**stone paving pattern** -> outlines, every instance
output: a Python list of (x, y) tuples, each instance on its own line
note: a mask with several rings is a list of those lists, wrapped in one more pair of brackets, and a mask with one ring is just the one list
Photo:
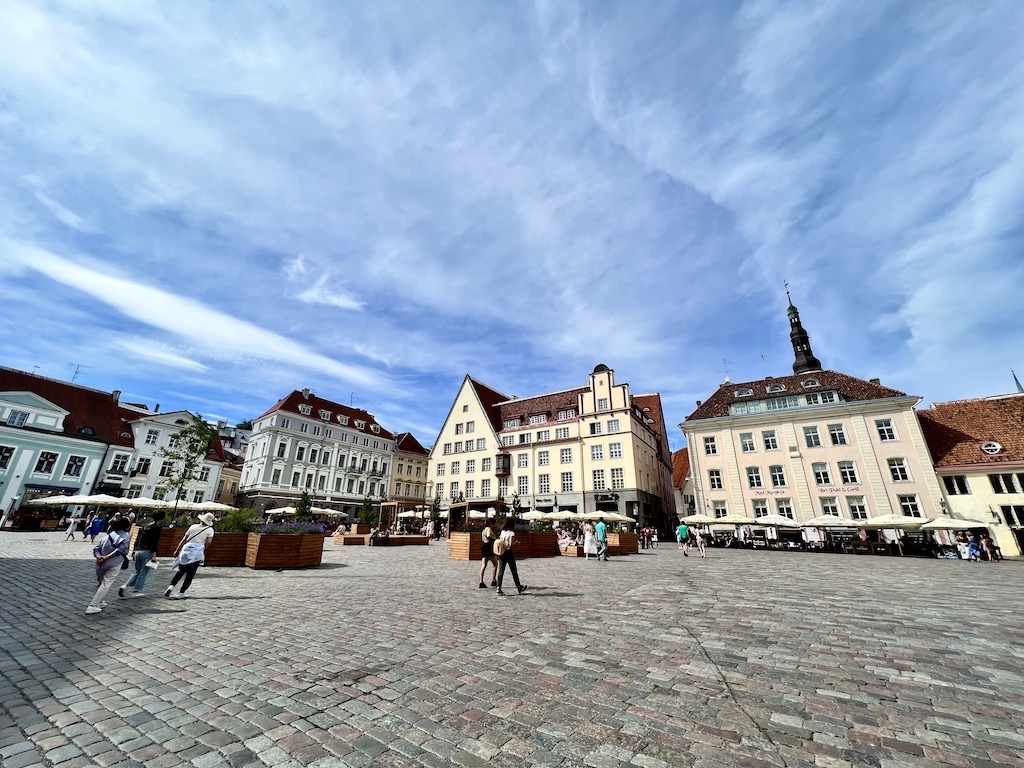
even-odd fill
[(449, 561), (444, 543), (424, 548), (335, 548), (329, 543), (321, 569), (281, 572), (201, 568), (187, 602), (162, 599), (169, 571), (153, 573), (146, 598), (120, 601), (113, 590), (103, 614), (84, 615), (94, 582), (88, 545), (56, 534), (0, 533), (0, 764), (5, 768), (32, 766), (197, 766), (571, 766), (660, 768), (664, 766), (1022, 766), (1024, 761), (1024, 614), (1020, 609), (1024, 562), (977, 563), (796, 553), (709, 550), (708, 559), (686, 558), (673, 546), (605, 563), (565, 558), (520, 561), (527, 595), (501, 597), (477, 587), (476, 564)]

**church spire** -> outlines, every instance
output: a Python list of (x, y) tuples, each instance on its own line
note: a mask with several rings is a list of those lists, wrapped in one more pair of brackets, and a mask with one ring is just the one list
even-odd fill
[(823, 370), (820, 361), (814, 356), (807, 333), (801, 323), (797, 307), (793, 304), (788, 287), (788, 283), (785, 283), (789, 306), (787, 312), (791, 327), (790, 336), (794, 351), (795, 359), (793, 366), (794, 373), (798, 374)]

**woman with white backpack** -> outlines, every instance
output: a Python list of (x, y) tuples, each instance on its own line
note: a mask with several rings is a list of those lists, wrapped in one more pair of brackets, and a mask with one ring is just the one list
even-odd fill
[[(205, 552), (206, 544), (214, 535), (213, 525), (215, 518), (212, 513), (205, 513), (198, 516), (199, 523), (190, 526), (186, 532), (178, 549), (175, 565), (178, 569), (163, 596), (169, 598), (184, 599), (196, 572), (205, 561)], [(172, 594), (175, 587), (183, 579), (182, 585), (178, 594)]]

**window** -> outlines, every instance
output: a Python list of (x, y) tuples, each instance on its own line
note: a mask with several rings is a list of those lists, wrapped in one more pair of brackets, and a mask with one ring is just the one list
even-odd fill
[(708, 455), (717, 455), (717, 448), (716, 441), (715, 437), (704, 437), (703, 439), (705, 454)]
[(456, 435), (460, 435), (464, 433), (464, 424), (462, 423), (457, 423), (455, 426), (455, 433)]
[(485, 438), (478, 438), (476, 444), (476, 450), (481, 451), (486, 450), (486, 442)]
[(741, 448), (742, 452), (747, 453), (756, 452), (756, 446), (752, 433), (741, 433), (740, 438)]
[(462, 412), (467, 413), (469, 409), (469, 405), (467, 404), (462, 406)]
[(556, 428), (555, 433), (555, 439), (569, 439), (569, 427), (562, 427), (560, 428)]
[(775, 430), (767, 430), (762, 432), (762, 437), (765, 450), (778, 450), (778, 445)]
[(523, 432), (525, 433), (520, 433), (519, 438), (519, 444), (529, 444), (532, 438), (532, 434), (527, 432)]
[(481, 463), (482, 464), (481, 469), (482, 471), (487, 472), (491, 471), (492, 462), (491, 458), (484, 458)]
[(450, 467), (450, 474), (453, 475), (460, 474), (461, 468), (461, 462), (457, 461), (452, 461)]
[(321, 427), (318, 425), (314, 425), (312, 429), (312, 433), (316, 436), (319, 436), (321, 433)]
[(962, 475), (952, 475), (948, 476), (943, 476), (942, 479), (948, 495), (969, 495), (970, 491), (967, 481), (966, 476)]
[(763, 483), (761, 473), (759, 467), (748, 467), (746, 470), (749, 488), (759, 488), (763, 487)]
[[(124, 474), (127, 470), (127, 465), (131, 455), (125, 454), (116, 454), (109, 471), (114, 474)], [(166, 462), (164, 463), (169, 465), (173, 462)]]
[(859, 482), (854, 462), (852, 461), (838, 461), (838, 467), (842, 484), (856, 484)]
[(286, 429), (290, 428), (290, 419), (286, 418), (282, 418), (280, 422), (280, 424), (282, 428)]
[(564, 448), (560, 450), (560, 463), (564, 464), (567, 463), (572, 463), (572, 448)]
[(591, 448), (591, 459), (596, 461), (597, 460), (603, 460), (604, 457), (603, 452), (603, 445), (592, 445)]
[(450, 443), (445, 443), (443, 446), (443, 455), (447, 455), (452, 453), (452, 444)]
[(601, 469), (594, 469), (592, 473), (593, 486), (594, 490), (606, 490), (605, 475), (605, 470)]
[(302, 433), (308, 433), (308, 424), (304, 423), (300, 423), (299, 427), (299, 431)]
[[(475, 481), (471, 480), (467, 480), (465, 484), (465, 493), (467, 498), (472, 498), (475, 494)], [(407, 492), (407, 496), (409, 492), (409, 484), (406, 484)]]
[(306, 447), (304, 446), (299, 446), (296, 453), (296, 461), (304, 461), (305, 457)]
[(754, 394), (753, 390), (749, 388), (743, 388), (734, 391), (734, 397), (748, 397)]
[(821, 442), (817, 426), (809, 426), (803, 428), (806, 444), (808, 448), (821, 447)]
[(609, 410), (609, 398), (599, 398), (597, 401), (597, 410)]
[(485, 497), (490, 496), (490, 488), (491, 482), (489, 478), (481, 480), (481, 495)]
[(81, 475), (86, 459), (84, 456), (70, 456), (64, 470), (64, 476), (77, 477)]
[(773, 393), (784, 392), (786, 388), (780, 384), (775, 384), (766, 388), (767, 393)]
[(805, 388), (819, 387), (820, 383), (818, 379), (811, 378), (813, 379), (808, 379), (802, 382), (802, 387)]
[(1005, 521), (1008, 526), (1020, 526), (1024, 527), (1024, 505), (1001, 505), (1000, 510), (1002, 513)]
[(573, 491), (573, 476), (571, 472), (563, 472), (561, 475), (561, 492), (568, 493)]
[(624, 470), (621, 468), (613, 468), (611, 471), (611, 475), (612, 489), (615, 490), (624, 488)]
[(988, 476), (993, 489), (994, 493), (998, 494), (1011, 493), (1019, 493), (1019, 488), (1013, 474), (1005, 473), (1007, 474), (991, 474)]
[(7, 469), (14, 454), (14, 447), (6, 446), (0, 446), (0, 470)]
[(834, 516), (838, 517), (840, 515), (836, 497), (822, 497), (821, 502), (822, 514), (825, 515)]
[(528, 454), (524, 453), (517, 454), (517, 468), (524, 468), (528, 467)]
[(307, 405), (299, 405), (298, 410), (304, 415), (310, 415), (312, 410), (311, 406)]
[(533, 425), (547, 422), (547, 418), (546, 414), (537, 414), (535, 415), (531, 415), (529, 419), (529, 424)]
[(900, 495), (898, 497), (902, 514), (906, 516), (915, 517), (920, 517), (922, 516), (916, 495)]
[(173, 461), (164, 460), (161, 465), (160, 470), (158, 474), (159, 477), (169, 477), (173, 470)]
[(607, 422), (607, 433), (615, 433), (619, 431), (620, 425), (619, 419), (612, 419)]
[(781, 498), (776, 500), (776, 510), (777, 514), (790, 519), (794, 519), (794, 515), (792, 507), (791, 500), (787, 498)]
[(317, 490), (324, 490), (326, 482), (326, 476), (322, 475), (317, 478)]
[(510, 419), (504, 420), (503, 425), (503, 429), (509, 429), (518, 428), (520, 425), (520, 418)]
[(892, 441), (896, 441), (898, 438), (894, 429), (893, 424), (891, 419), (879, 419), (875, 421), (876, 428), (880, 441), (885, 442)]
[(602, 432), (602, 426), (600, 422), (594, 422), (589, 425), (590, 435), (600, 435)]
[(318, 451), (315, 447), (310, 449), (309, 455), (309, 459), (310, 463), (316, 463), (318, 458)]
[(454, 452), (459, 453), (463, 452), (463, 441), (456, 441), (454, 444)]
[(295, 487), (299, 486), (301, 478), (301, 472), (293, 472), (291, 482), (291, 486)]
[(536, 439), (538, 442), (550, 440), (550, 430), (541, 430), (536, 433)]
[(831, 403), (836, 401), (836, 394), (831, 391), (825, 391), (820, 394), (822, 404), (823, 403)]
[(609, 443), (609, 458), (613, 459), (622, 458), (622, 444), (619, 442)]
[(820, 403), (820, 399), (818, 393), (810, 393), (805, 396), (806, 403), (809, 405), (816, 405)]
[(8, 414), (7, 422), (8, 426), (19, 427), (24, 426), (27, 421), (29, 413), (15, 410), (11, 410)]
[(442, 462), (436, 465), (436, 476), (444, 476), (445, 474), (446, 464)]
[(272, 479), (271, 481), (273, 485), (279, 485), (281, 478), (282, 474), (282, 470), (279, 468), (273, 470), (272, 475)]
[(140, 458), (136, 465), (135, 474), (148, 475), (151, 468), (151, 458)]
[(992, 441), (987, 441), (982, 443), (981, 448), (986, 454), (995, 455), (1002, 451), (1002, 446), (998, 442)]
[(782, 487), (786, 486), (786, 479), (783, 466), (779, 465), (773, 465), (769, 467), (769, 472), (772, 482), (773, 487)]
[(277, 458), (283, 458), (286, 456), (288, 441), (282, 441), (278, 443), (277, 450)]
[(207, 466), (203, 466), (200, 471), (198, 475), (198, 481), (203, 482), (208, 482), (210, 475), (211, 469)]
[(893, 481), (898, 482), (910, 481), (910, 476), (903, 458), (892, 458), (887, 461), (890, 472)]
[(727, 501), (714, 501), (713, 506), (714, 518), (721, 518), (727, 516), (728, 512)]
[(723, 489), (723, 483), (721, 471), (717, 469), (712, 469), (708, 471), (709, 484), (709, 488), (713, 490), (719, 490)]
[(323, 451), (321, 462), (324, 466), (328, 466), (330, 463), (330, 459), (331, 455), (329, 451)]
[[(472, 459), (466, 461), (466, 472), (471, 473), (475, 472), (475, 468), (476, 460)], [(411, 470), (411, 465), (409, 469)]]
[(326, 438), (332, 438), (333, 436), (333, 429), (329, 428), (325, 428), (324, 433)]
[(465, 430), (467, 434), (475, 432), (475, 421), (467, 421)]
[(575, 409), (567, 409), (565, 410), (560, 410), (558, 413), (558, 420), (564, 420), (568, 419), (575, 418), (576, 414)]
[(828, 464), (823, 462), (817, 462), (812, 464), (812, 470), (816, 485), (827, 485), (831, 484), (831, 479)]
[(522, 496), (528, 495), (529, 491), (528, 492), (529, 484), (528, 485), (529, 478), (526, 476), (520, 476), (518, 479), (518, 494)]
[(312, 488), (313, 484), (313, 479), (314, 477), (312, 473), (307, 473), (305, 483), (305, 488)]
[[(351, 494), (354, 492), (355, 482), (355, 478), (350, 478), (347, 482), (347, 493)], [(297, 485), (298, 474), (296, 473), (293, 477), (293, 485)]]
[(160, 434), (158, 430), (150, 429), (147, 433), (145, 440), (145, 445), (156, 445), (158, 442)]
[(202, 503), (204, 499), (204, 491), (195, 491), (193, 495), (193, 503)]
[(514, 445), (514, 435), (506, 435), (501, 437), (501, 442), (502, 446), (506, 446), (506, 447)]
[(755, 518), (763, 517), (769, 515), (767, 501), (763, 499), (753, 500), (753, 509)]
[(125, 494), (125, 498), (135, 499), (140, 498), (145, 487), (141, 485), (132, 484), (129, 488)]
[(843, 424), (830, 424), (828, 427), (832, 445), (846, 445), (848, 444)]
[(850, 514), (850, 518), (854, 520), (864, 520), (868, 518), (867, 510), (863, 496), (851, 496), (847, 498), (847, 503)]

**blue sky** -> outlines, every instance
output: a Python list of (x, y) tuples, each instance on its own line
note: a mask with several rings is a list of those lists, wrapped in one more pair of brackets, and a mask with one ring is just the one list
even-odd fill
[(3, 2), (0, 6), (0, 363), (70, 380), (72, 362), (87, 365), (78, 381), (138, 401), (235, 420), (257, 415), (295, 387), (366, 408), (386, 426), (432, 443), (465, 373), (518, 396), (582, 385), (596, 363), (606, 363), (637, 392), (661, 391), (675, 448), (683, 443), (676, 425), (723, 380), (723, 357), (737, 382), (791, 371), (783, 282), (787, 279), (822, 364), (936, 401), (1011, 391), (1010, 367), (1024, 374), (1024, 58), (1020, 54), (1024, 7), (1020, 2), (936, 3), (881, 2), (447, 3)]

